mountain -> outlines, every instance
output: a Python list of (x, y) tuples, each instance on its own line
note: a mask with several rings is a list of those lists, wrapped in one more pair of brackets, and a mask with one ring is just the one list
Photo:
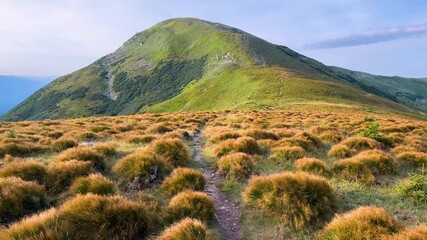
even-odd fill
[(6, 112), (24, 100), (39, 89), (41, 88), (54, 79), (54, 77), (32, 77), (10, 76), (0, 75), (0, 115)]
[(418, 116), (427, 110), (425, 80), (380, 77), (328, 66), (300, 54), (286, 47), (272, 44), (241, 30), (220, 24), (191, 18), (168, 19), (135, 35), (114, 52), (103, 57), (86, 67), (57, 79), (31, 96), (6, 114), (2, 120), (24, 120), (54, 118), (66, 118), (97, 115), (119, 115), (143, 112), (185, 111), (239, 109), (327, 109), (339, 111), (353, 111), (357, 110), (394, 112)]

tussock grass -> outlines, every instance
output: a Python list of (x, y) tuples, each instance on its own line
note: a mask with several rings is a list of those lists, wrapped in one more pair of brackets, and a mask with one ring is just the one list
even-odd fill
[(113, 171), (116, 175), (120, 177), (122, 181), (127, 182), (128, 187), (134, 187), (138, 189), (148, 187), (155, 183), (160, 182), (171, 172), (172, 166), (163, 158), (153, 152), (144, 150), (140, 150), (129, 155), (119, 160), (113, 167)]
[(77, 147), (75, 148), (67, 149), (56, 157), (55, 161), (59, 162), (63, 162), (71, 160), (87, 161), (92, 163), (94, 167), (95, 168), (99, 170), (104, 170), (106, 166), (105, 160), (105, 156), (100, 153), (89, 147)]
[(26, 181), (35, 181), (39, 183), (39, 184), (43, 184), (46, 180), (47, 174), (46, 166), (42, 163), (34, 161), (17, 161), (15, 162), (7, 163), (0, 167), (0, 177), (12, 177), (10, 176), (18, 177)]
[(149, 147), (149, 149), (163, 158), (172, 165), (176, 167), (181, 166), (188, 166), (190, 159), (190, 154), (188, 148), (184, 142), (181, 139), (175, 138), (173, 139), (160, 139), (153, 142)]
[(353, 153), (353, 152), (350, 148), (343, 144), (336, 144), (327, 152), (328, 157), (338, 159), (342, 158), (346, 158), (350, 157)]
[(328, 220), (336, 210), (336, 200), (335, 193), (325, 179), (320, 177), (301, 172), (295, 173), (285, 172), (266, 176), (252, 177), (243, 193), (243, 199), (247, 204), (255, 206), (267, 213), (281, 216), (283, 221), (296, 229), (300, 229), (308, 225), (320, 222), (324, 220)]
[(224, 156), (219, 159), (216, 164), (218, 170), (220, 174), (228, 178), (230, 178), (242, 180), (250, 176), (254, 169), (254, 162), (251, 155), (244, 153), (236, 153)]
[(74, 160), (63, 162), (53, 162), (48, 165), (47, 172), (47, 177), (46, 186), (49, 192), (58, 193), (67, 190), (70, 185), (71, 185), (72, 181), (78, 177), (89, 175), (89, 174), (94, 172), (91, 162), (80, 161)]
[(173, 170), (170, 176), (165, 179), (162, 183), (160, 187), (165, 194), (170, 197), (175, 195), (180, 192), (188, 190), (199, 191), (203, 191), (206, 184), (206, 180), (201, 171), (193, 169), (187, 168), (177, 168)]
[(102, 175), (98, 173), (99, 174), (92, 174), (86, 177), (80, 177), (74, 180), (69, 190), (70, 193), (75, 195), (78, 194), (84, 194), (91, 193), (101, 195), (113, 195), (117, 192), (116, 185), (110, 180)]
[(75, 147), (78, 145), (77, 141), (71, 138), (60, 138), (52, 143), (52, 149), (55, 151), (62, 151), (71, 148)]
[(364, 150), (374, 149), (379, 147), (379, 143), (373, 139), (366, 137), (350, 137), (339, 143), (345, 145), (348, 147), (353, 150), (359, 151)]
[(241, 137), (243, 136), (239, 133), (235, 132), (222, 132), (224, 133), (219, 133), (214, 135), (210, 137), (209, 142), (212, 143), (216, 144), (223, 141), (230, 139), (236, 139)]
[(181, 192), (171, 199), (166, 209), (169, 221), (176, 221), (188, 217), (200, 220), (206, 222), (213, 219), (216, 210), (212, 199), (206, 193), (200, 192), (188, 191), (184, 191), (186, 192)]
[(260, 129), (251, 129), (244, 131), (244, 135), (250, 137), (251, 137), (257, 140), (265, 139), (278, 140), (280, 137), (276, 134), (275, 133)]
[(385, 240), (423, 240), (427, 239), (427, 226), (418, 226), (412, 229), (407, 229), (400, 232), (392, 236), (388, 236), (383, 238)]
[(372, 207), (360, 207), (347, 213), (338, 215), (329, 223), (326, 226), (319, 236), (319, 239), (324, 240), (350, 239), (359, 240), (378, 240), (385, 236), (398, 232), (402, 228), (399, 223), (382, 208)]
[(224, 155), (232, 153), (241, 152), (246, 153), (252, 155), (257, 154), (261, 154), (262, 150), (256, 140), (250, 137), (239, 137), (241, 138), (233, 139), (229, 139), (222, 142), (215, 147), (214, 151), (218, 158), (219, 157), (224, 156)]
[(272, 156), (271, 154), (271, 158), (275, 160), (280, 162), (285, 161), (293, 161), (302, 158), (306, 155), (306, 151), (301, 147), (297, 146), (284, 146), (282, 147), (276, 147), (271, 150)]
[(411, 152), (403, 152), (397, 155), (397, 160), (404, 165), (410, 166), (413, 167), (419, 167), (423, 165), (427, 166), (427, 153), (414, 151), (409, 151)]
[(297, 171), (301, 171), (310, 173), (316, 175), (327, 177), (331, 175), (331, 170), (329, 166), (321, 160), (320, 160), (316, 158), (302, 158), (297, 160), (294, 164), (295, 170)]
[(166, 229), (161, 235), (156, 238), (156, 240), (208, 240), (212, 240), (211, 234), (207, 227), (201, 221), (194, 219), (189, 218), (185, 218)]
[(43, 186), (39, 185), (34, 182), (25, 181), (19, 178), (15, 177), (9, 177), (5, 178), (0, 178), (0, 223), (8, 223), (21, 217), (25, 216), (27, 214), (33, 213), (47, 206), (47, 198)]

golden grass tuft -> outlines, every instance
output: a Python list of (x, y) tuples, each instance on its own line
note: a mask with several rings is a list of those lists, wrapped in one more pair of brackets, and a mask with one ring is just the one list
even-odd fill
[(330, 168), (327, 164), (320, 160), (316, 158), (302, 158), (297, 160), (294, 164), (295, 170), (298, 171), (308, 172), (309, 173), (326, 177), (330, 176), (331, 172)]
[(251, 155), (244, 153), (235, 153), (228, 155), (224, 156), (219, 159), (216, 164), (218, 170), (220, 174), (228, 178), (237, 179), (241, 180), (246, 178), (250, 176), (254, 169), (254, 163)]
[(58, 193), (66, 190), (70, 186), (72, 182), (75, 178), (88, 175), (94, 171), (91, 162), (87, 162), (74, 160), (63, 162), (53, 162), (48, 165), (47, 172), (47, 176), (46, 187), (49, 192)]
[(201, 171), (193, 169), (187, 168), (177, 168), (173, 170), (170, 176), (165, 179), (160, 186), (163, 192), (168, 196), (173, 196), (180, 192), (188, 190), (199, 191), (203, 191), (206, 184), (206, 180)]
[(244, 133), (245, 136), (251, 137), (257, 140), (265, 139), (278, 140), (280, 137), (276, 134), (275, 133), (260, 129), (249, 129), (248, 131), (247, 129)]
[(301, 147), (297, 146), (283, 146), (281, 147), (276, 147), (271, 150), (272, 156), (271, 154), (271, 158), (277, 161), (283, 162), (284, 161), (293, 161), (302, 158), (306, 155), (306, 151)]
[(401, 228), (400, 224), (398, 224), (394, 218), (387, 213), (385, 209), (381, 208), (364, 206), (366, 207), (360, 207), (347, 213), (338, 215), (329, 223), (326, 226), (319, 235), (320, 240), (352, 239), (357, 240), (379, 240), (383, 237), (398, 232)]
[(419, 226), (412, 229), (407, 229), (400, 232), (394, 235), (385, 237), (384, 236), (383, 240), (423, 240), (427, 239), (427, 226)]
[(17, 161), (15, 162), (7, 163), (0, 167), (0, 177), (12, 177), (10, 176), (18, 177), (26, 181), (35, 181), (42, 185), (45, 181), (47, 176), (46, 166), (43, 163), (34, 161)]
[(208, 229), (201, 221), (194, 219), (189, 218), (185, 218), (171, 226), (165, 230), (164, 230), (162, 234), (155, 239), (157, 240), (212, 240), (211, 234)]
[(134, 187), (138, 189), (148, 187), (154, 183), (162, 181), (171, 171), (172, 167), (165, 159), (150, 151), (144, 150), (140, 150), (142, 151), (137, 151), (119, 160), (113, 167), (113, 172), (121, 178), (125, 182), (129, 183), (130, 187)]
[(102, 175), (98, 173), (99, 174), (92, 174), (86, 177), (80, 177), (74, 180), (69, 190), (71, 194), (84, 194), (91, 193), (101, 195), (113, 195), (117, 192), (116, 185), (110, 180)]
[(175, 138), (173, 139), (161, 139), (157, 140), (150, 144), (149, 149), (163, 158), (172, 165), (176, 167), (181, 166), (188, 166), (190, 159), (190, 154), (188, 148), (184, 142), (181, 139)]
[(77, 147), (75, 148), (67, 149), (56, 157), (55, 161), (59, 162), (63, 162), (71, 160), (87, 161), (92, 163), (95, 168), (99, 170), (105, 170), (106, 165), (105, 160), (105, 156), (100, 153), (89, 147)]
[(47, 206), (47, 199), (44, 188), (40, 185), (34, 182), (25, 181), (19, 178), (15, 177), (8, 177), (6, 178), (0, 178), (0, 223), (8, 223), (15, 220), (28, 214), (33, 213)]
[(379, 147), (379, 143), (373, 139), (365, 137), (350, 137), (340, 142), (340, 144), (346, 145), (349, 148), (353, 150), (359, 151), (364, 150), (374, 149)]
[(232, 153), (241, 152), (246, 153), (252, 155), (257, 154), (261, 154), (262, 150), (256, 140), (250, 137), (239, 137), (241, 138), (233, 139), (229, 139), (222, 142), (216, 146), (214, 150), (215, 154), (219, 157)]
[(211, 136), (209, 140), (209, 142), (216, 144), (223, 141), (230, 139), (236, 139), (241, 137), (243, 136), (239, 133), (235, 132), (222, 132), (224, 133), (219, 133)]
[(414, 151), (409, 151), (411, 152), (403, 152), (397, 155), (397, 160), (404, 165), (406, 165), (414, 167), (418, 167), (423, 165), (427, 165), (427, 153)]
[(213, 200), (204, 192), (185, 191), (179, 193), (171, 199), (167, 207), (168, 219), (171, 221), (176, 221), (188, 217), (194, 218), (206, 222), (213, 219), (215, 214), (215, 208)]
[(251, 178), (243, 194), (243, 199), (247, 204), (256, 206), (267, 213), (281, 216), (284, 222), (297, 229), (329, 219), (336, 210), (336, 199), (334, 191), (324, 178), (312, 175), (302, 172), (294, 173), (286, 172), (265, 176), (260, 176)]

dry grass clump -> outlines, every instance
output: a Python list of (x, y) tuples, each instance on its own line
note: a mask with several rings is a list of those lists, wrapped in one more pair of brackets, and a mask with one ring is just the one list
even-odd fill
[(46, 150), (46, 148), (42, 146), (30, 143), (23, 142), (21, 143), (0, 143), (0, 158), (2, 158), (6, 155), (19, 156), (23, 156), (25, 155), (38, 153), (42, 152)]
[(278, 140), (280, 137), (276, 134), (275, 133), (260, 129), (249, 129), (248, 131), (247, 129), (244, 133), (245, 136), (251, 137), (257, 140), (265, 139)]
[(129, 201), (120, 196), (104, 196), (89, 194), (85, 195), (80, 195), (66, 202), (59, 209), (52, 209), (41, 214), (32, 216), (14, 224), (8, 228), (0, 231), (1, 235), (8, 239), (24, 240), (29, 239), (50, 239), (54, 240), (63, 239), (134, 239), (147, 236), (150, 230), (151, 225), (151, 221), (147, 216), (147, 211), (144, 204)]
[(186, 191), (178, 193), (175, 197), (173, 197), (167, 207), (168, 217), (170, 221), (176, 221), (188, 217), (194, 218), (206, 222), (213, 219), (215, 212), (215, 208), (213, 200), (207, 194), (203, 192)]
[(54, 161), (63, 162), (73, 160), (86, 161), (91, 162), (96, 169), (100, 170), (104, 170), (106, 166), (105, 160), (105, 156), (100, 153), (89, 147), (77, 147), (75, 148), (67, 149), (56, 157)]
[(339, 143), (345, 145), (351, 149), (357, 151), (366, 150), (378, 148), (379, 146), (378, 142), (373, 139), (366, 137), (351, 137), (346, 139)]
[(47, 170), (47, 175), (46, 186), (49, 191), (55, 193), (61, 192), (66, 190), (70, 186), (72, 182), (75, 178), (88, 175), (94, 171), (91, 162), (87, 162), (74, 160), (63, 162), (54, 162), (49, 164)]
[(75, 179), (70, 188), (70, 193), (75, 194), (84, 194), (91, 193), (101, 195), (112, 195), (116, 193), (117, 189), (116, 190), (116, 185), (110, 180), (102, 175), (98, 173), (99, 174), (92, 174), (86, 177), (80, 177), (76, 179)]
[(7, 163), (0, 167), (0, 177), (12, 177), (10, 176), (18, 177), (26, 181), (35, 181), (41, 184), (45, 182), (47, 174), (46, 168), (44, 164), (39, 162), (33, 161), (19, 161), (15, 162)]
[(191, 140), (192, 137), (191, 136), (187, 131), (180, 129), (178, 129), (167, 133), (162, 136), (164, 138), (178, 138), (182, 140)]
[(353, 152), (350, 148), (343, 144), (336, 144), (327, 152), (328, 157), (337, 159), (346, 158), (350, 157), (353, 153)]
[(129, 135), (125, 140), (125, 142), (133, 144), (146, 144), (150, 143), (158, 138), (154, 135)]
[(401, 153), (406, 152), (410, 152), (415, 151), (417, 150), (413, 147), (404, 145), (401, 145), (397, 146), (390, 150), (390, 154), (391, 153), (396, 156), (400, 154)]
[(419, 226), (412, 229), (410, 229), (404, 230), (392, 236), (385, 237), (384, 240), (423, 240), (427, 239), (427, 226)]
[(342, 139), (342, 135), (339, 133), (338, 132), (329, 130), (330, 131), (325, 131), (320, 134), (319, 137), (322, 141), (327, 143), (334, 144), (340, 142)]
[(188, 148), (184, 142), (180, 139), (175, 138), (173, 139), (160, 139), (155, 141), (150, 145), (149, 149), (163, 158), (172, 165), (176, 167), (181, 166), (188, 166), (190, 159), (190, 154)]
[(170, 176), (166, 178), (160, 186), (163, 192), (168, 196), (173, 196), (180, 192), (188, 190), (199, 191), (203, 191), (206, 184), (206, 180), (201, 171), (193, 169), (187, 168), (178, 168), (174, 169)]
[(52, 149), (55, 151), (62, 151), (66, 149), (72, 148), (78, 145), (78, 144), (74, 139), (68, 138), (59, 138), (61, 139), (55, 140), (52, 144)]
[(173, 131), (174, 130), (168, 127), (164, 124), (157, 124), (155, 125), (154, 125), (148, 128), (147, 131), (148, 133), (157, 134), (162, 134)]
[(409, 151), (411, 152), (403, 152), (397, 155), (397, 159), (399, 162), (409, 166), (416, 167), (424, 165), (427, 165), (427, 153), (414, 151)]
[(171, 226), (165, 230), (164, 230), (162, 234), (155, 239), (157, 240), (211, 240), (213, 239), (208, 229), (201, 221), (194, 219), (189, 218), (185, 218)]
[(319, 235), (319, 239), (324, 240), (348, 239), (361, 240), (378, 240), (388, 235), (398, 232), (401, 228), (394, 218), (389, 215), (384, 208), (370, 207), (360, 207), (344, 214), (337, 215), (324, 229)]
[(105, 156), (110, 156), (115, 154), (118, 152), (116, 151), (117, 145), (114, 143), (98, 143), (94, 145), (93, 149), (97, 152)]
[(394, 172), (396, 163), (394, 159), (390, 156), (384, 152), (379, 150), (373, 149), (375, 150), (369, 150), (361, 152), (357, 155), (353, 157), (356, 160), (369, 167), (369, 168), (375, 175), (384, 174), (389, 174)]
[(224, 132), (211, 136), (211, 137), (209, 141), (210, 142), (215, 144), (229, 139), (236, 139), (241, 137), (243, 136), (239, 133), (235, 132)]
[(214, 151), (217, 156), (220, 157), (230, 153), (241, 152), (253, 155), (254, 154), (261, 154), (262, 150), (256, 140), (250, 137), (241, 137), (237, 139), (229, 139), (224, 141), (217, 145)]
[(272, 156), (271, 154), (271, 158), (277, 161), (293, 161), (302, 158), (306, 155), (306, 151), (301, 147), (297, 146), (284, 146), (282, 147), (276, 147), (271, 150)]
[(47, 206), (47, 200), (45, 192), (43, 187), (34, 182), (28, 182), (16, 177), (9, 177), (5, 178), (0, 178), (0, 223), (7, 223), (17, 219), (21, 217), (39, 210)]
[(237, 179), (244, 179), (249, 176), (250, 176), (253, 171), (254, 167), (254, 163), (251, 155), (244, 153), (236, 153), (227, 155), (220, 158), (217, 163), (217, 168), (220, 174), (227, 177)]
[(335, 194), (330, 186), (325, 179), (320, 177), (301, 172), (295, 173), (286, 172), (267, 176), (255, 177), (251, 178), (243, 194), (243, 200), (248, 204), (253, 205), (270, 214), (279, 214), (282, 218), (284, 222), (289, 224), (295, 228), (300, 229), (310, 224), (320, 222), (329, 218), (336, 211), (336, 199)]
[(296, 171), (300, 171), (307, 172), (313, 174), (327, 177), (331, 175), (331, 170), (329, 166), (327, 164), (320, 160), (316, 158), (301, 158), (296, 161), (294, 165)]
[(123, 181), (130, 182), (130, 187), (141, 188), (147, 187), (154, 183), (162, 181), (171, 171), (172, 167), (165, 159), (150, 151), (141, 150), (133, 153), (123, 158), (116, 163), (113, 167), (113, 172), (120, 177)]

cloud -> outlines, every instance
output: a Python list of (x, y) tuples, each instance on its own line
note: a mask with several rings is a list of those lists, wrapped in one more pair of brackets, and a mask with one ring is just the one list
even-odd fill
[(390, 27), (378, 29), (366, 33), (360, 34), (352, 35), (345, 37), (338, 38), (321, 41), (305, 45), (306, 49), (320, 49), (335, 48), (348, 47), (362, 45), (372, 44), (382, 42), (391, 41), (399, 39), (423, 36), (427, 35), (427, 23), (424, 24)]

